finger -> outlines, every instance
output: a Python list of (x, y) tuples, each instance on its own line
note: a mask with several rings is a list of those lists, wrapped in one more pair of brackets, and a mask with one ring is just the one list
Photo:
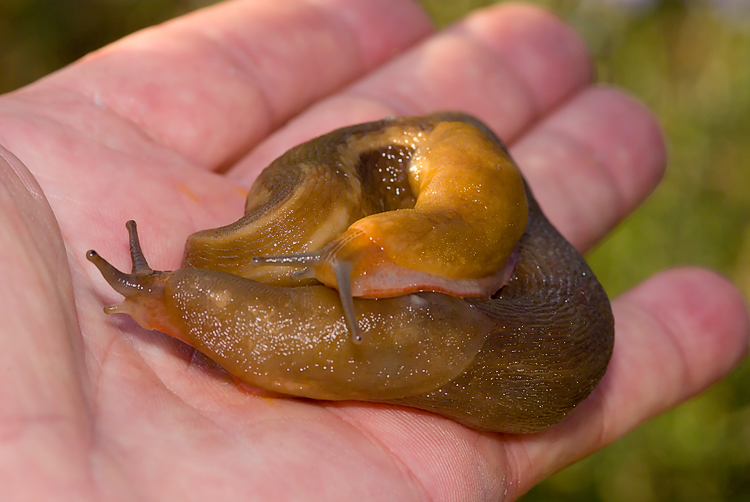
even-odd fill
[(741, 361), (747, 352), (749, 324), (747, 310), (739, 291), (726, 280), (708, 271), (696, 269), (678, 269), (662, 273), (623, 295), (613, 304), (616, 321), (616, 338), (613, 356), (605, 377), (591, 396), (563, 422), (540, 434), (518, 438), (508, 446), (508, 466), (512, 473), (510, 478), (519, 481), (513, 488), (518, 496), (545, 477), (616, 440), (646, 420), (701, 392), (724, 376)]
[(65, 249), (53, 215), (38, 185), (19, 160), (0, 146), (0, 243), (0, 273), (4, 279), (0, 283), (0, 351), (3, 360), (0, 387), (0, 437), (4, 446), (0, 451), (0, 470), (3, 474), (3, 494), (9, 499), (20, 498), (13, 495), (29, 494), (29, 478), (40, 483), (36, 490), (51, 490), (40, 499), (54, 499), (63, 490), (82, 481), (76, 470), (88, 462), (85, 445), (90, 444), (90, 410), (84, 394), (88, 383), (77, 368), (83, 358)]
[(660, 182), (666, 166), (666, 149), (661, 129), (652, 114), (640, 104), (617, 90), (605, 88), (590, 88), (575, 97), (536, 126), (512, 147), (512, 153), (530, 184), (545, 214), (560, 232), (582, 253), (589, 249), (647, 197)]
[(440, 109), (457, 109), (476, 115), (507, 141), (513, 140), (553, 107), (585, 86), (589, 82), (591, 73), (588, 55), (580, 39), (572, 30), (551, 14), (538, 8), (518, 5), (502, 5), (476, 12), (463, 21), (426, 41), (335, 96), (321, 102), (294, 120), (262, 144), (237, 166), (231, 173), (245, 184), (251, 182), (260, 170), (288, 148), (339, 126), (376, 119), (391, 115), (417, 115)]
[[(58, 99), (68, 102), (82, 94), (81, 104), (91, 104), (90, 113), (108, 113), (120, 117), (124, 125), (134, 125), (151, 141), (175, 150), (191, 163), (213, 168), (226, 164), (248, 150), (271, 130), (314, 101), (338, 89), (426, 35), (431, 29), (427, 17), (413, 1), (387, 0), (375, 3), (365, 0), (290, 0), (281, 2), (225, 2), (126, 38), (91, 55), (23, 92), (27, 94), (53, 91)], [(56, 117), (71, 129), (105, 136), (102, 130), (90, 131), (92, 117), (81, 114)], [(108, 144), (120, 145), (119, 131), (111, 137), (97, 138)]]

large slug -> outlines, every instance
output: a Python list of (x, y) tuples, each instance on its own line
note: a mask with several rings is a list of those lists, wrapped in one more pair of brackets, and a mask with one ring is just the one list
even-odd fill
[(283, 394), (324, 400), (362, 400), (406, 405), (434, 412), (480, 430), (516, 433), (535, 432), (559, 421), (592, 391), (606, 370), (614, 340), (614, 324), (608, 298), (584, 260), (547, 221), (501, 141), (481, 121), (459, 112), (444, 112), (422, 117), (393, 118), (339, 129), (289, 150), (261, 174), (249, 192), (245, 216), (234, 224), (189, 236), (181, 269), (173, 272), (151, 271), (141, 251), (134, 222), (128, 223), (133, 271), (121, 273), (93, 251), (87, 254), (113, 288), (126, 297), (121, 303), (104, 308), (106, 313), (127, 313), (146, 329), (157, 329), (186, 342), (220, 364), (239, 382)]

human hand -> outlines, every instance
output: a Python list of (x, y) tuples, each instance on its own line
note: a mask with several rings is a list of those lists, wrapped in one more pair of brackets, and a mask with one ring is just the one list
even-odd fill
[(697, 393), (727, 373), (746, 352), (748, 325), (744, 304), (734, 287), (710, 272), (688, 268), (663, 272), (614, 301), (616, 341), (612, 362), (600, 387), (563, 422), (539, 434), (523, 436), (480, 433), (429, 413), (382, 405), (263, 398), (242, 393), (222, 371), (184, 345), (160, 333), (143, 331), (128, 318), (104, 316), (102, 306), (120, 300), (84, 256), (92, 247), (123, 269), (129, 262), (123, 222), (138, 220), (144, 250), (154, 268), (177, 269), (186, 235), (238, 219), (244, 203), (244, 191), (267, 162), (291, 146), (338, 126), (394, 115), (416, 115), (440, 109), (459, 109), (480, 117), (506, 141), (551, 222), (584, 253), (645, 198), (660, 179), (666, 158), (660, 131), (647, 111), (618, 91), (590, 86), (589, 60), (580, 40), (554, 17), (530, 7), (506, 6), (479, 12), (449, 30), (433, 35), (424, 14), (413, 4), (399, 0), (291, 0), (287, 2), (229, 2), (122, 40), (31, 86), (0, 98), (0, 143), (25, 163), (33, 177), (12, 156), (3, 153), (0, 214), (2, 286), (0, 290), (0, 350), (3, 354), (1, 484), (7, 499), (126, 498), (161, 500), (239, 498), (258, 500), (512, 500), (553, 472), (619, 438), (640, 423)]

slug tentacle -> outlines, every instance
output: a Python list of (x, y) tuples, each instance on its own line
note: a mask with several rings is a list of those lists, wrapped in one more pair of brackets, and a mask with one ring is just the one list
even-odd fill
[(351, 290), (352, 262), (345, 259), (338, 259), (335, 254), (335, 249), (341, 247), (336, 240), (333, 246), (329, 245), (319, 251), (289, 255), (269, 257), (253, 257), (252, 261), (259, 265), (294, 266), (307, 266), (291, 277), (316, 277), (317, 266), (326, 265), (333, 271), (335, 283), (329, 285), (338, 290), (346, 322), (351, 334), (352, 341), (356, 344), (361, 343), (362, 339), (356, 318)]
[(335, 264), (334, 273), (336, 278), (337, 288), (343, 309), (344, 316), (346, 320), (354, 343), (358, 344), (362, 342), (362, 337), (359, 330), (351, 290), (351, 282), (352, 264), (348, 261), (339, 261)]
[(259, 265), (265, 265), (269, 264), (281, 266), (298, 266), (302, 265), (311, 266), (318, 265), (321, 261), (322, 257), (320, 251), (287, 255), (262, 257), (258, 256), (252, 258), (253, 262)]
[(87, 259), (95, 265), (110, 286), (123, 296), (130, 296), (139, 290), (140, 286), (138, 277), (133, 277), (133, 274), (125, 274), (113, 266), (103, 258), (94, 250), (89, 250), (86, 255)]
[(124, 300), (104, 310), (108, 313), (127, 313), (146, 329), (158, 329), (181, 339), (217, 362), (242, 383), (289, 395), (328, 400), (356, 399), (409, 406), (431, 411), (481, 430), (517, 433), (535, 432), (559, 421), (590, 393), (605, 373), (614, 342), (614, 321), (607, 296), (583, 258), (549, 223), (501, 141), (486, 125), (464, 113), (444, 112), (422, 117), (392, 118), (337, 130), (288, 151), (262, 172), (248, 194), (245, 216), (232, 225), (194, 233), (187, 240), (181, 269), (173, 272), (153, 271), (142, 254), (134, 221), (127, 223), (133, 272), (124, 274), (91, 250), (87, 256)]
[(132, 274), (144, 275), (153, 272), (148, 264), (141, 247), (137, 231), (137, 226), (135, 220), (130, 220), (126, 222), (126, 226), (129, 236), (129, 245), (132, 264)]

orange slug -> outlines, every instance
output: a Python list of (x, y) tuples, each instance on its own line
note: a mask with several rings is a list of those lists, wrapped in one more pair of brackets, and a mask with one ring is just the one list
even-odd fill
[(200, 350), (245, 384), (288, 395), (327, 400), (360, 400), (399, 404), (435, 412), (480, 430), (517, 433), (535, 432), (559, 421), (592, 391), (605, 372), (613, 347), (614, 325), (608, 298), (586, 263), (545, 218), (502, 142), (480, 121), (463, 113), (444, 112), (422, 117), (392, 118), (340, 129), (293, 148), (272, 163), (258, 178), (248, 194), (245, 216), (232, 225), (192, 234), (186, 244), (182, 268), (171, 273), (151, 270), (141, 252), (134, 221), (128, 223), (133, 271), (129, 274), (118, 271), (92, 250), (87, 256), (125, 300), (104, 312), (129, 314), (144, 328), (161, 330)]

